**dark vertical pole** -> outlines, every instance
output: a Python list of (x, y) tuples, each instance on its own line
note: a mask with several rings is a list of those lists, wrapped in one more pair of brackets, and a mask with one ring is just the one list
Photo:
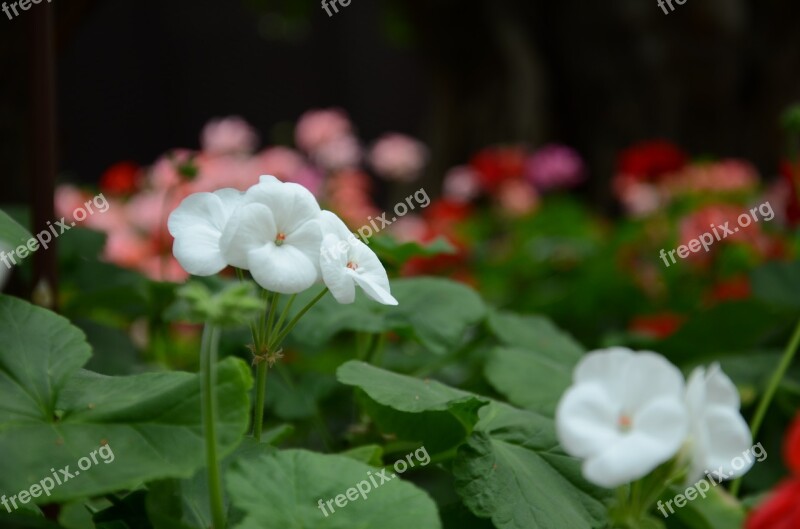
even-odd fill
[[(30, 63), (31, 73), (31, 142), (29, 149), (31, 178), (32, 230), (35, 234), (47, 229), (47, 222), (55, 219), (54, 204), (55, 179), (57, 170), (56, 153), (56, 89), (54, 17), (54, 8), (52, 4), (40, 3), (24, 14), (31, 19)], [(57, 241), (53, 240), (49, 250), (40, 249), (33, 254), (34, 264), (34, 297), (37, 302), (55, 307), (57, 287)]]

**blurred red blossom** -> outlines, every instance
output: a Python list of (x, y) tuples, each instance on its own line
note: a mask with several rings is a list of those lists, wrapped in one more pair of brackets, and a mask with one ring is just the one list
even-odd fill
[(492, 193), (498, 190), (507, 181), (523, 177), (525, 158), (525, 150), (520, 146), (495, 146), (481, 150), (470, 159), (470, 165), (477, 173), (482, 186), (487, 192)]
[(101, 192), (110, 195), (130, 195), (139, 190), (143, 174), (142, 170), (137, 163), (129, 161), (123, 161), (113, 165), (106, 170), (101, 177), (99, 185)]
[(664, 339), (675, 333), (683, 324), (687, 318), (679, 314), (668, 312), (658, 314), (637, 316), (629, 323), (629, 330), (631, 333), (638, 334), (657, 339)]
[(751, 512), (746, 523), (746, 529), (795, 529), (800, 526), (800, 413), (787, 431), (784, 443), (784, 457), (788, 467), (793, 472), (793, 476), (778, 484), (762, 503)]

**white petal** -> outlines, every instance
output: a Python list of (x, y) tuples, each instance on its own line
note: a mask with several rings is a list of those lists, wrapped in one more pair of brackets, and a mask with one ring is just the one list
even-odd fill
[(334, 235), (326, 235), (321, 245), (321, 254), (320, 263), (323, 280), (335, 299), (342, 304), (349, 304), (355, 302), (355, 285), (353, 279), (347, 272), (348, 252), (349, 244)]
[(707, 401), (711, 404), (727, 406), (738, 410), (740, 406), (740, 399), (738, 391), (736, 387), (729, 377), (722, 371), (719, 364), (717, 363), (711, 365), (706, 376), (706, 395)]
[(218, 273), (229, 264), (220, 249), (221, 235), (228, 223), (231, 214), (241, 202), (243, 194), (235, 189), (224, 189), (213, 193), (198, 193), (189, 196), (173, 211), (168, 220), (168, 229), (175, 238), (173, 253), (183, 268), (192, 275), (209, 276)]
[(349, 242), (356, 240), (355, 235), (349, 230), (344, 222), (335, 214), (324, 209), (320, 214), (320, 222), (324, 235), (333, 235), (342, 240), (345, 240)]
[(567, 453), (576, 457), (589, 457), (600, 453), (608, 446), (618, 441), (621, 437), (618, 425), (620, 414), (620, 407), (602, 386), (594, 383), (575, 385), (567, 390), (560, 400), (556, 412), (556, 428), (559, 441)]
[(354, 239), (351, 245), (350, 259), (357, 265), (357, 269), (353, 273), (354, 279), (370, 298), (383, 304), (390, 305), (398, 305), (397, 301), (390, 293), (390, 283), (385, 269), (377, 256), (367, 245), (362, 242)]
[(304, 187), (293, 183), (283, 183), (265, 179), (260, 183), (248, 189), (245, 196), (245, 203), (257, 203), (265, 205), (272, 211), (277, 229), (281, 232), (286, 233), (297, 230), (303, 224), (311, 220), (317, 220), (321, 211), (315, 197), (311, 192)]
[(306, 222), (293, 231), (287, 233), (283, 246), (291, 246), (301, 251), (313, 264), (319, 274), (319, 262), (320, 258), (322, 234), (318, 220), (314, 219)]
[(261, 204), (247, 204), (232, 215), (220, 239), (220, 246), (223, 254), (229, 263), (233, 266), (244, 269), (249, 269), (249, 253), (268, 244), (274, 244), (278, 233), (272, 212), (269, 208)]
[[(704, 456), (702, 472), (718, 470), (721, 466), (730, 479), (743, 475), (752, 467), (753, 463), (752, 455), (747, 461), (744, 456), (752, 446), (752, 437), (748, 426), (739, 412), (730, 408), (722, 407), (714, 407), (706, 412), (706, 430), (708, 434), (708, 443)], [(742, 460), (734, 462), (738, 457)]]
[(268, 291), (286, 294), (293, 294), (301, 292), (309, 288), (317, 281), (318, 275), (317, 264), (311, 260), (299, 249), (287, 244), (279, 247), (270, 243), (259, 248), (250, 251), (248, 255), (249, 270), (258, 284)]
[(366, 275), (359, 274), (358, 271), (353, 271), (348, 269), (352, 276), (356, 284), (360, 286), (367, 296), (376, 301), (385, 305), (399, 305), (398, 301), (391, 294), (388, 288), (377, 282), (373, 282), (371, 278)]
[(625, 348), (611, 348), (588, 353), (576, 366), (573, 377), (576, 383), (595, 382), (603, 385), (615, 401), (619, 402), (625, 412), (632, 414), (635, 410), (649, 401), (662, 396), (683, 397), (684, 381), (682, 373), (661, 355), (647, 351), (635, 353)]

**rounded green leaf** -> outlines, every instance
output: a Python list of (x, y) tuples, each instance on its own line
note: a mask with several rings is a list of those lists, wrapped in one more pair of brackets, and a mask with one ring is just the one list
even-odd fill
[[(380, 471), (365, 464), (344, 456), (319, 454), (302, 450), (289, 450), (276, 453), (245, 464), (235, 464), (226, 476), (227, 489), (235, 507), (244, 512), (244, 519), (233, 529), (410, 529), (441, 529), (441, 524), (435, 503), (423, 490), (393, 474), (391, 469), (378, 478)], [(377, 487), (372, 485), (373, 476)], [(357, 487), (365, 491), (362, 495)]]

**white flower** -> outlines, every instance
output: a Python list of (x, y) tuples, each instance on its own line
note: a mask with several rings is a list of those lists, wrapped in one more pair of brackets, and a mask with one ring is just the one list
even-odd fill
[(285, 294), (299, 293), (311, 287), (319, 278), (319, 263), (321, 235), (319, 220), (320, 208), (314, 196), (305, 188), (297, 184), (281, 182), (273, 176), (262, 176), (259, 183), (247, 190), (241, 206), (231, 217), (222, 235), (221, 248), (229, 264), (249, 271), (257, 283), (269, 291)]
[(741, 457), (751, 448), (753, 442), (749, 427), (739, 412), (740, 405), (739, 394), (734, 384), (721, 370), (717, 363), (706, 369), (702, 367), (696, 368), (689, 377), (686, 394), (686, 402), (690, 416), (690, 435), (692, 455), (692, 468), (688, 480), (693, 483), (709, 472), (714, 476), (732, 479), (745, 474), (753, 464), (753, 459)]
[(607, 488), (613, 488), (643, 477), (676, 454), (686, 438), (689, 420), (683, 398), (684, 380), (679, 370), (660, 355), (650, 352), (635, 353), (627, 348), (613, 348), (589, 353), (576, 366), (573, 376), (573, 384), (563, 395), (556, 412), (556, 427), (559, 440), (568, 454), (585, 460), (582, 468), (584, 477), (591, 482)]
[(320, 262), (324, 282), (339, 303), (346, 304), (355, 302), (355, 286), (360, 286), (369, 298), (386, 305), (398, 305), (397, 300), (390, 294), (390, 286), (387, 274), (379, 259), (367, 245), (356, 239), (339, 217), (328, 211), (323, 211), (320, 216), (323, 234)]
[(220, 237), (230, 217), (240, 204), (244, 193), (234, 189), (222, 189), (212, 193), (197, 193), (189, 196), (169, 215), (168, 228), (175, 240), (173, 247), (173, 254), (180, 264), (188, 273), (198, 276), (211, 276), (221, 271), (229, 264), (220, 250)]

